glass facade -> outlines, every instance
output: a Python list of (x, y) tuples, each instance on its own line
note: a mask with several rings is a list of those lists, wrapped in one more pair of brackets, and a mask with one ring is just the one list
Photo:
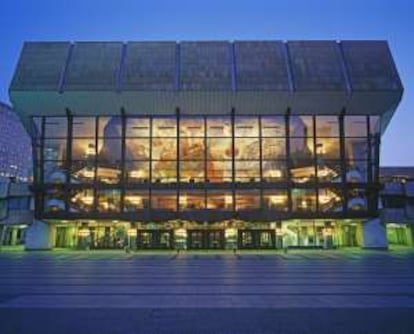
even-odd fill
[(379, 155), (379, 118), (375, 116), (317, 116), (293, 115), (233, 116), (101, 116), (33, 117), (36, 197), (38, 205), (37, 215), (76, 214), (87, 213), (89, 217), (112, 213), (118, 214), (156, 210), (177, 212), (215, 210), (236, 212), (244, 210), (256, 210), (278, 212), (291, 217), (311, 215), (331, 216), (376, 213)]

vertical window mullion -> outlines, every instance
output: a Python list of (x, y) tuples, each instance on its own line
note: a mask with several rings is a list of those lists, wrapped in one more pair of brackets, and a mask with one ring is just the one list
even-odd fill
[(286, 158), (285, 162), (287, 170), (286, 177), (287, 175), (287, 181), (288, 187), (287, 191), (288, 201), (288, 213), (291, 214), (292, 212), (292, 195), (291, 191), (292, 187), (291, 166), (290, 142), (290, 113), (291, 111), (289, 107), (286, 112), (285, 119), (285, 127), (286, 139), (285, 143), (286, 149)]
[(344, 126), (345, 116), (345, 108), (344, 108), (341, 113), (339, 117), (339, 126), (340, 154), (340, 158), (342, 173), (341, 180), (343, 192), (343, 212), (347, 212), (348, 200), (348, 191), (346, 173), (347, 175), (347, 163), (346, 159), (345, 138), (345, 130)]
[(232, 210), (234, 214), (236, 210), (236, 204), (235, 183), (236, 178), (235, 173), (235, 109), (234, 106), (231, 110), (231, 122), (232, 150), (231, 149), (232, 155), (232, 185), (233, 207)]
[(316, 116), (312, 116), (313, 128), (313, 148), (314, 154), (313, 159), (315, 178), (315, 182), (314, 193), (316, 190), (316, 207), (315, 205), (316, 212), (319, 212), (319, 190), (318, 169), (318, 160), (316, 140), (316, 134), (317, 136), (316, 129)]
[(180, 213), (180, 200), (179, 202), (180, 196), (180, 187), (181, 183), (180, 174), (180, 110), (177, 106), (176, 111), (176, 182), (177, 186), (176, 195), (176, 211)]

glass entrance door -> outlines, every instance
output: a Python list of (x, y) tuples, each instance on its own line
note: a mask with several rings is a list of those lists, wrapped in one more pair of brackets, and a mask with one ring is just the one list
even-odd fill
[(173, 247), (173, 236), (172, 231), (166, 230), (137, 230), (137, 249), (169, 249)]
[(55, 247), (62, 247), (60, 248), (66, 247), (66, 243), (67, 227), (57, 227), (56, 230), (56, 238)]
[(188, 240), (187, 238), (188, 245), (188, 249), (224, 249), (225, 244), (224, 241), (225, 240), (224, 235), (224, 230), (188, 230)]
[(275, 230), (239, 230), (238, 235), (238, 247), (244, 249), (271, 249), (275, 248)]

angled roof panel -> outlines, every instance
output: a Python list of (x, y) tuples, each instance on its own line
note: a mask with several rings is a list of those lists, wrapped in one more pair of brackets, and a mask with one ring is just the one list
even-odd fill
[(295, 89), (300, 91), (315, 90), (323, 91), (330, 90), (336, 90), (343, 91), (347, 89), (347, 86), (341, 62), (340, 51), (335, 41), (290, 41), (288, 45), (293, 75), (294, 85)]
[(286, 57), (284, 50), (284, 43), (275, 41), (241, 41), (234, 43), (235, 53), (235, 62), (237, 86), (237, 90), (289, 90), (289, 82)]
[(386, 41), (343, 41), (341, 43), (347, 68), (350, 78), (353, 90), (371, 91), (380, 90), (402, 90), (402, 86), (394, 63)]
[(218, 41), (216, 42), (182, 42), (180, 45), (180, 84), (182, 90), (232, 90), (231, 69), (231, 64), (230, 43)]
[(26, 42), (21, 53), (21, 56), (10, 87), (11, 90), (58, 90), (62, 73), (63, 72), (70, 45), (68, 42)]
[(67, 69), (64, 81), (64, 90), (116, 90), (121, 59), (122, 49), (123, 43), (117, 42), (76, 42), (74, 46)]
[(127, 46), (127, 53), (123, 70), (122, 89), (125, 90), (174, 90), (176, 83), (176, 70), (177, 66), (176, 51), (176, 42), (130, 42)]

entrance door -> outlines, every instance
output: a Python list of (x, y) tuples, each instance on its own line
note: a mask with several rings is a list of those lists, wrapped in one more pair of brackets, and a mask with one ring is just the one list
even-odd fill
[(61, 248), (66, 247), (66, 243), (67, 227), (57, 227), (56, 230), (56, 240), (55, 247)]
[(357, 226), (355, 225), (345, 225), (342, 227), (343, 235), (343, 246), (348, 247), (356, 247), (358, 246), (357, 239)]
[(173, 236), (172, 231), (166, 230), (138, 230), (137, 235), (137, 249), (169, 249), (173, 247)]
[(225, 244), (224, 241), (224, 230), (188, 230), (188, 240), (187, 238), (188, 245), (188, 249), (224, 249)]
[(275, 248), (275, 230), (238, 230), (238, 247), (244, 249), (271, 249)]

